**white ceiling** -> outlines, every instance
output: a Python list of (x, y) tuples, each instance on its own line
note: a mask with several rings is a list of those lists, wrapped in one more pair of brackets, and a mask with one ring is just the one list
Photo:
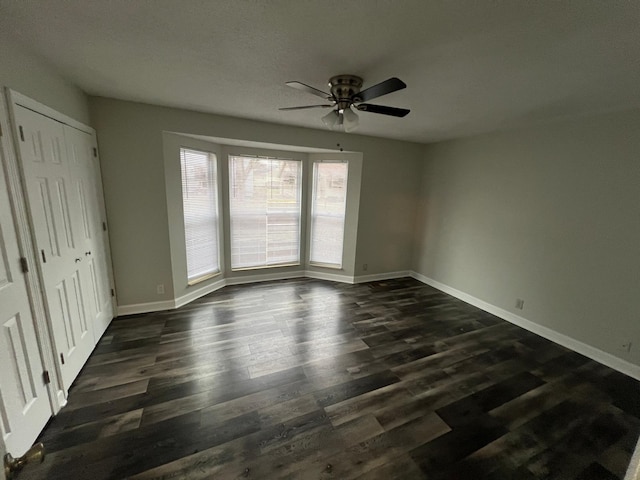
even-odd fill
[(315, 104), (318, 98), (285, 86), (285, 81), (296, 80), (324, 89), (329, 76), (346, 73), (363, 76), (365, 88), (395, 75), (407, 83), (408, 88), (370, 102), (412, 109), (410, 114), (402, 119), (362, 112), (358, 133), (425, 142), (606, 111), (640, 107), (640, 2), (633, 0), (199, 0), (0, 0), (0, 26), (90, 94), (185, 108), (285, 124), (323, 128), (320, 119), (325, 110), (278, 111), (278, 107)]

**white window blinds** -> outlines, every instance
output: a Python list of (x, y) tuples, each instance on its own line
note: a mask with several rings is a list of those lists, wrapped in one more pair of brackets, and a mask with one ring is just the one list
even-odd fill
[(182, 148), (180, 152), (182, 179), (182, 188), (188, 281), (191, 285), (220, 271), (219, 256), (219, 225), (216, 156), (211, 153)]
[(313, 189), (311, 211), (310, 263), (319, 264), (338, 268), (342, 268), (345, 213), (347, 194), (347, 184), (348, 162), (320, 162), (314, 163), (313, 176)]
[(229, 156), (230, 186), (231, 267), (237, 269), (292, 264), (298, 264), (300, 260), (301, 168), (301, 161), (270, 158), (239, 156)]

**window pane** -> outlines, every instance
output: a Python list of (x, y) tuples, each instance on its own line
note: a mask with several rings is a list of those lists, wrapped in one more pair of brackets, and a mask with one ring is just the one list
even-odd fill
[(328, 162), (324, 163), (315, 163), (314, 168), (311, 224), (310, 263), (324, 264), (338, 267), (342, 267), (345, 213), (347, 190), (347, 182), (348, 164), (344, 162)]
[(230, 156), (230, 207), (231, 229), (231, 264), (233, 269), (299, 263), (299, 254), (301, 194), (301, 162), (292, 160), (273, 159), (254, 157)]
[(182, 187), (188, 281), (192, 282), (198, 279), (220, 271), (219, 263), (218, 228), (217, 184), (216, 160), (214, 154), (181, 148), (180, 153), (181, 157)]

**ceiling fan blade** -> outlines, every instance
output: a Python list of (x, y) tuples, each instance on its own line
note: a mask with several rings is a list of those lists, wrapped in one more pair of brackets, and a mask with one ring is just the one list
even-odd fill
[(296, 81), (286, 82), (286, 85), (311, 94), (318, 96), (327, 100), (332, 99), (332, 95), (310, 86), (300, 82)]
[(385, 106), (369, 104), (360, 104), (356, 106), (357, 110), (368, 112), (387, 115), (398, 117), (403, 117), (407, 115), (411, 110), (405, 109)]
[(320, 104), (318, 105), (297, 106), (295, 107), (286, 107), (280, 108), (278, 109), (282, 111), (295, 110), (307, 109), (316, 108), (327, 108), (335, 106), (331, 104)]
[(393, 77), (389, 79), (359, 92), (352, 97), (352, 101), (357, 103), (361, 102), (365, 102), (372, 99), (406, 88), (406, 84), (396, 77)]

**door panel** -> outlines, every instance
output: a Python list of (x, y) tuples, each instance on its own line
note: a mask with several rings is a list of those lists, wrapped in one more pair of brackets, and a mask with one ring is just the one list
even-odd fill
[[(49, 200), (57, 202), (57, 207), (54, 211), (59, 214), (61, 219), (57, 222), (57, 228), (62, 230), (66, 248), (69, 250), (73, 250), (75, 248), (74, 235), (71, 225), (69, 202), (65, 181), (65, 178), (53, 178), (54, 190), (54, 198), (49, 197)], [(54, 229), (56, 226), (54, 223)]]
[(51, 195), (49, 191), (49, 185), (46, 179), (33, 179), (36, 184), (35, 189), (38, 191), (33, 193), (35, 197), (34, 201), (39, 201), (38, 213), (40, 214), (38, 219), (43, 227), (46, 241), (43, 241), (41, 254), (43, 255), (43, 259), (47, 257), (52, 258), (60, 256), (60, 250), (58, 242), (58, 236), (55, 230), (53, 218), (53, 211), (50, 201)]
[(75, 299), (73, 303), (74, 308), (76, 308), (76, 313), (80, 321), (81, 335), (82, 336), (89, 334), (90, 330), (87, 319), (87, 313), (85, 303), (87, 298), (89, 298), (85, 293), (83, 286), (83, 284), (80, 279), (80, 271), (77, 271), (72, 274), (71, 279), (73, 286), (73, 291)]
[(24, 333), (23, 322), (20, 316), (20, 312), (13, 316), (2, 324), (2, 333), (3, 337), (2, 341), (8, 352), (9, 360), (5, 368), (9, 369), (12, 375), (16, 380), (16, 390), (23, 405), (27, 406), (35, 399), (37, 395), (34, 378), (28, 360), (28, 353), (26, 349), (26, 341)]
[(78, 196), (78, 187), (69, 165), (63, 125), (17, 105), (15, 111), (16, 121), (22, 129), (25, 140), (18, 143), (36, 247), (40, 253), (40, 268), (46, 306), (54, 335), (56, 355), (65, 389), (69, 388), (95, 346), (93, 323), (87, 319), (87, 306), (91, 303), (90, 289), (83, 288), (81, 280), (90, 278), (85, 261), (85, 246), (82, 219), (82, 210)]
[(64, 281), (56, 285), (57, 301), (58, 310), (52, 310), (52, 312), (60, 315), (64, 329), (64, 340), (65, 338), (64, 348), (68, 355), (75, 349), (77, 343), (73, 325), (69, 311), (70, 311), (70, 304), (68, 294), (68, 290)]
[(99, 165), (97, 158), (94, 154), (94, 136), (65, 125), (64, 131), (71, 172), (70, 177), (76, 191), (78, 203), (81, 212), (77, 217), (77, 231), (82, 233), (82, 237), (78, 240), (83, 257), (82, 276), (86, 283), (89, 295), (87, 306), (89, 318), (93, 325), (96, 342), (105, 330), (113, 317), (113, 309), (111, 301), (108, 263), (106, 234), (102, 227), (102, 220), (104, 216)]
[(77, 196), (80, 202), (81, 217), (82, 223), (82, 231), (85, 241), (91, 241), (92, 237), (91, 224), (92, 223), (89, 217), (90, 213), (87, 206), (87, 197), (85, 189), (84, 181), (80, 181), (77, 185)]
[(15, 456), (23, 454), (32, 444), (48, 420), (52, 412), (43, 376), (42, 360), (36, 336), (35, 329), (25, 276), (20, 267), (20, 254), (3, 165), (2, 150), (0, 148), (0, 433), (8, 451)]

